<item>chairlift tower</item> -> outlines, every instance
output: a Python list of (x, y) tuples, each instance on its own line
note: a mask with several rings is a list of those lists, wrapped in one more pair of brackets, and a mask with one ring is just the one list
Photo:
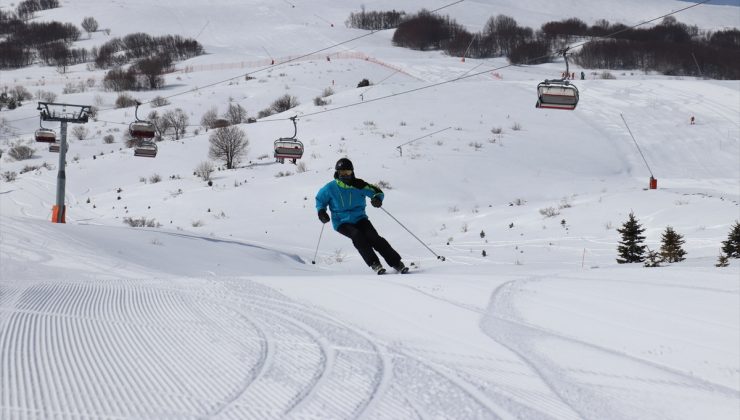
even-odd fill
[(52, 212), (52, 223), (65, 223), (65, 207), (64, 200), (65, 196), (66, 176), (65, 168), (66, 164), (67, 140), (67, 123), (80, 124), (87, 123), (91, 108), (89, 105), (77, 105), (57, 103), (38, 102), (38, 110), (43, 121), (53, 121), (60, 122), (60, 144), (56, 194), (56, 203), (53, 207)]

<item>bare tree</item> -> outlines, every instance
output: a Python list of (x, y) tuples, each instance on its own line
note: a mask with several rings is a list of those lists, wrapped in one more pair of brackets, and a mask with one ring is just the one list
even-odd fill
[(249, 142), (244, 131), (237, 127), (233, 126), (215, 130), (209, 139), (210, 144), (209, 151), (209, 158), (224, 161), (227, 169), (231, 169), (240, 163), (241, 159), (246, 153)]
[(175, 110), (171, 110), (166, 112), (162, 115), (162, 119), (168, 128), (172, 128), (173, 132), (173, 139), (178, 140), (183, 137), (186, 131), (186, 128), (189, 123), (189, 119), (186, 113), (180, 108), (176, 108)]
[(247, 117), (247, 113), (246, 109), (239, 104), (235, 103), (230, 103), (226, 112), (223, 117), (228, 120), (231, 125), (239, 124), (245, 121)]
[(204, 113), (201, 118), (200, 124), (207, 130), (210, 128), (212, 128), (215, 120), (218, 119), (218, 112), (216, 107), (214, 106)]
[(82, 22), (81, 27), (88, 33), (89, 37), (91, 33), (97, 31), (99, 26), (97, 21), (92, 17), (85, 17)]
[(164, 85), (164, 79), (161, 74), (171, 66), (171, 62), (168, 57), (153, 57), (149, 58), (145, 58), (138, 61), (135, 66), (144, 77), (146, 79), (149, 89), (158, 89)]
[(213, 163), (210, 161), (202, 161), (196, 168), (194, 172), (196, 176), (200, 177), (204, 181), (208, 181), (211, 179), (211, 175), (215, 169)]

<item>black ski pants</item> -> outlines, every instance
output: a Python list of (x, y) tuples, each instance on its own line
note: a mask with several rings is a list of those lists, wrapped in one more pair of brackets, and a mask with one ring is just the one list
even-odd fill
[(384, 238), (380, 236), (371, 223), (367, 217), (355, 223), (344, 223), (338, 227), (338, 232), (345, 236), (349, 237), (367, 265), (370, 266), (381, 262), (375, 252), (376, 251), (382, 256), (389, 266), (394, 267), (398, 265), (401, 261), (401, 257)]

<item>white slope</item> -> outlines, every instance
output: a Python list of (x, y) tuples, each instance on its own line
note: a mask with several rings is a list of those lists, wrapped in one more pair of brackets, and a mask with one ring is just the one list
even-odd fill
[[(39, 16), (75, 22), (92, 15), (116, 37), (137, 31), (197, 36), (210, 54), (180, 63), (162, 91), (132, 93), (143, 100), (172, 95), (168, 109), (185, 109), (192, 123), (185, 140), (161, 142), (156, 159), (136, 159), (120, 140), (134, 111), (106, 109), (90, 124), (91, 138), (71, 141), (66, 177), (67, 224), (49, 223), (55, 197), (58, 156), (37, 145), (37, 158), (17, 163), (3, 156), (0, 173), (48, 163), (53, 169), (32, 170), (0, 185), (0, 418), (317, 418), (734, 419), (740, 417), (740, 265), (714, 268), (721, 243), (740, 216), (740, 83), (646, 75), (639, 71), (613, 72), (617, 80), (599, 80), (600, 69), (583, 69), (589, 80), (577, 82), (582, 100), (575, 112), (535, 110), (535, 84), (562, 72), (562, 62), (533, 67), (508, 67), (503, 59), (476, 61), (391, 47), (388, 31), (269, 70), (266, 51), (280, 62), (366, 33), (340, 25), (360, 4), (290, 1), (277, 2), (159, 3), (72, 1)], [(343, 155), (353, 159), (359, 177), (386, 185), (384, 211), (368, 207), (369, 219), (413, 267), (410, 275), (372, 275), (348, 240), (316, 220), (313, 195), (332, 175), (334, 162)], [(474, 29), (492, 15), (506, 13), (529, 25), (575, 16), (632, 23), (687, 6), (684, 2), (655, 0), (638, 2), (527, 2), (525, 13), (518, 2), (464, 2), (444, 11)], [(216, 105), (222, 113), (231, 99), (255, 115), (284, 92), (299, 97), (300, 107), (256, 124), (242, 125), (251, 143), (241, 168), (215, 172), (211, 188), (192, 173), (207, 156), (209, 133), (194, 133), (202, 113)], [(110, 109), (118, 94), (100, 89), (102, 73), (77, 66), (64, 76), (42, 67), (2, 72), (0, 83), (57, 92), (61, 103), (93, 103)], [(666, 225), (685, 236), (686, 261), (659, 268), (616, 264), (617, 229), (632, 210), (646, 228), (647, 244), (656, 250)], [(272, 160), (273, 139), (292, 134), (291, 115), (299, 115), (298, 137), (306, 144), (305, 173)], [(737, 7), (700, 6), (676, 18), (709, 29), (736, 25)], [(0, 141), (29, 140), (38, 122), (33, 105), (1, 114), (12, 128)], [(437, 8), (440, 4), (365, 2), (367, 10)], [(65, 84), (94, 79), (97, 86), (82, 93), (61, 95)], [(162, 225), (157, 228), (130, 228), (122, 219), (144, 217)], [(329, 86), (335, 91), (326, 107), (314, 107), (311, 101)], [(109, 38), (99, 32), (79, 45), (96, 46)], [(645, 160), (658, 181), (658, 190), (647, 190), (649, 173)], [(355, 87), (363, 77), (377, 83), (368, 90)], [(467, 72), (481, 75), (437, 85)], [(396, 146), (440, 130), (444, 131), (401, 147)], [(409, 235), (389, 214), (395, 217), (424, 243)], [(101, 142), (105, 134), (116, 136), (113, 145)], [(643, 155), (623, 124), (627, 120)]]

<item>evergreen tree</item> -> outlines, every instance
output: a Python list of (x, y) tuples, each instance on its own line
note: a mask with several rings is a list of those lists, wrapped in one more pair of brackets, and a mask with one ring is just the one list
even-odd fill
[(714, 265), (717, 267), (725, 267), (729, 266), (729, 257), (721, 251), (720, 252), (717, 263)]
[(660, 267), (664, 260), (662, 256), (656, 251), (647, 248), (647, 253), (644, 264), (645, 267)]
[(662, 235), (661, 242), (660, 254), (665, 261), (669, 263), (683, 261), (686, 253), (683, 249), (682, 246), (685, 242), (682, 235), (678, 234), (672, 227), (668, 226)]
[(727, 240), (722, 242), (722, 250), (728, 258), (740, 258), (740, 222), (736, 222), (732, 227)]
[(647, 246), (643, 245), (645, 238), (642, 234), (645, 230), (639, 223), (635, 217), (633, 212), (631, 212), (628, 219), (617, 232), (621, 234), (622, 238), (618, 246), (619, 258), (616, 259), (619, 264), (627, 263), (644, 262), (643, 255)]

